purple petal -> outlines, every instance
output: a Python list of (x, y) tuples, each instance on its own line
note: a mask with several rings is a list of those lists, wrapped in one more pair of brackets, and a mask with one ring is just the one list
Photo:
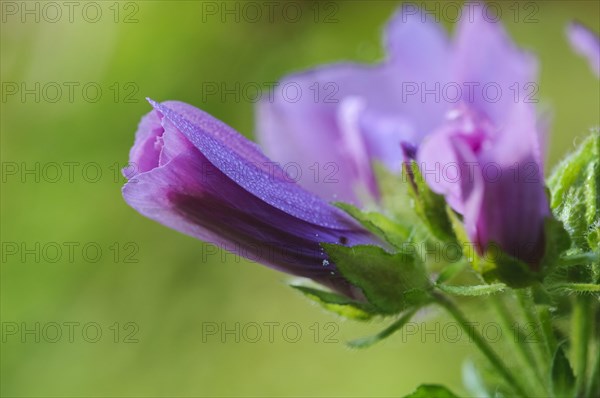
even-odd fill
[(437, 193), (445, 196), (448, 203), (453, 209), (460, 213), (465, 213), (465, 202), (474, 195), (481, 196), (481, 168), (478, 162), (477, 153), (488, 133), (489, 127), (467, 109), (457, 109), (449, 114), (446, 123), (426, 138), (418, 150), (417, 161), (423, 176), (432, 190)]
[[(451, 120), (427, 139), (419, 150), (418, 158), (423, 174), (434, 191), (444, 195), (451, 206), (464, 216), (465, 229), (481, 254), (493, 242), (509, 254), (536, 267), (543, 251), (543, 220), (550, 213), (544, 189), (543, 170), (537, 156), (539, 146), (538, 142), (536, 113), (527, 103), (512, 108), (512, 112), (507, 115), (505, 125), (500, 129), (494, 128), (484, 120), (478, 120), (467, 114), (458, 119)], [(447, 170), (460, 170), (460, 174), (451, 173)], [(429, 175), (428, 170), (437, 170)]]
[(535, 92), (537, 85), (537, 61), (532, 55), (521, 50), (512, 41), (500, 23), (489, 22), (484, 19), (484, 14), (481, 9), (482, 3), (475, 3), (478, 8), (471, 14), (464, 9), (454, 44), (453, 72), (455, 81), (461, 84), (475, 84), (471, 94), (467, 88), (463, 93), (463, 100), (488, 117), (494, 124), (499, 125), (504, 121), (504, 116), (510, 112), (509, 108), (517, 102), (525, 102)]
[(389, 59), (396, 69), (401, 79), (408, 81), (447, 81), (448, 73), (447, 62), (450, 58), (450, 44), (445, 29), (439, 24), (434, 21), (434, 16), (412, 4), (405, 4), (391, 19), (386, 27), (384, 39)]
[(157, 142), (163, 131), (159, 124), (159, 119), (157, 113), (151, 112), (143, 117), (140, 122), (135, 136), (135, 140), (129, 154), (130, 163), (134, 165), (135, 172), (145, 172), (150, 170), (157, 165), (161, 150), (161, 145)]
[(312, 224), (330, 228), (347, 228), (349, 225), (344, 212), (331, 206), (316, 196), (299, 187), (283, 170), (262, 154), (256, 145), (225, 124), (202, 111), (187, 104), (176, 102), (166, 102), (162, 104), (150, 101), (154, 108), (162, 114), (217, 168), (243, 188), (271, 206)]
[[(361, 202), (356, 189), (364, 188), (377, 198), (377, 192), (370, 165), (373, 160), (383, 161), (390, 169), (398, 169), (401, 161), (400, 142), (405, 141), (415, 144), (441, 120), (448, 105), (434, 101), (424, 102), (419, 94), (403, 95), (403, 90), (407, 91), (424, 84), (431, 88), (435, 82), (447, 80), (448, 43), (442, 28), (432, 23), (421, 23), (409, 8), (407, 16), (399, 12), (387, 27), (386, 40), (390, 60), (372, 67), (355, 64), (342, 64), (327, 66), (290, 76), (282, 80), (277, 87), (289, 87), (292, 93), (297, 86), (303, 94), (298, 100), (286, 98), (285, 90), (275, 90), (274, 99), (261, 101), (257, 113), (257, 137), (268, 155), (276, 161), (298, 163), (304, 172), (300, 184), (328, 200), (341, 200), (356, 204)], [(330, 164), (339, 169), (335, 176), (339, 183), (329, 183), (321, 176), (317, 179), (313, 168)], [(362, 144), (366, 149), (357, 148), (355, 137), (362, 135)], [(348, 104), (362, 103), (359, 109), (351, 104), (352, 112), (348, 112)]]
[[(378, 87), (384, 87), (386, 77), (375, 68), (347, 64), (326, 67), (287, 77), (280, 82), (273, 98), (259, 102), (257, 112), (256, 131), (258, 140), (270, 158), (283, 164), (298, 165), (302, 173), (299, 184), (329, 201), (336, 200), (357, 204), (361, 203), (356, 190), (365, 187), (373, 196), (377, 196), (369, 162), (364, 162), (364, 151), (347, 139), (356, 135), (355, 126), (351, 127), (343, 119), (351, 113), (340, 109), (346, 98), (358, 94), (359, 101), (376, 97), (379, 105), (390, 108), (384, 99), (393, 94), (384, 90), (376, 91)], [(303, 93), (296, 100), (290, 98), (286, 91)]]
[[(536, 132), (540, 127), (534, 107), (528, 104), (519, 104), (506, 118), (506, 124), (493, 140), (491, 144), (480, 153), (479, 157), (481, 164), (493, 164), (501, 173), (499, 178), (495, 178), (493, 170), (484, 174), (484, 194), (476, 221), (479, 242), (496, 242), (508, 253), (536, 267), (543, 253), (544, 243), (543, 227), (545, 218), (550, 214), (544, 183), (543, 167), (539, 159), (539, 138)], [(469, 205), (478, 206), (474, 203)]]
[[(338, 274), (333, 264), (325, 265), (327, 258), (320, 247), (319, 242), (338, 243), (350, 245), (375, 243), (379, 242), (341, 211), (300, 188), (286, 177), (282, 170), (262, 161), (268, 161), (255, 146), (228, 126), (192, 106), (177, 102), (156, 103), (151, 101), (155, 109), (143, 119), (151, 122), (141, 126), (158, 135), (161, 144), (160, 155), (150, 170), (138, 174), (124, 186), (123, 195), (128, 204), (145, 216), (186, 234), (217, 245), (239, 255), (265, 264), (282, 271), (310, 278), (350, 295), (355, 294), (353, 288)], [(138, 132), (142, 137), (148, 132)], [(141, 146), (135, 153), (141, 152)]]
[(568, 26), (567, 34), (572, 47), (579, 54), (585, 57), (588, 61), (593, 71), (595, 72), (596, 76), (600, 78), (600, 40), (599, 36), (589, 29), (582, 25), (577, 23), (573, 23)]

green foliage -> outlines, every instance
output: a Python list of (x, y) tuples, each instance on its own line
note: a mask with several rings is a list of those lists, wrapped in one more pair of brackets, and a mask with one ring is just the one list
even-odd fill
[(387, 212), (396, 220), (401, 220), (407, 225), (412, 225), (421, 221), (413, 210), (413, 200), (409, 191), (411, 190), (409, 177), (404, 172), (400, 174), (390, 172), (384, 165), (377, 163), (373, 165), (381, 197), (380, 202), (381, 208)]
[(467, 266), (466, 262), (462, 261), (458, 261), (444, 267), (439, 274), (436, 280), (436, 284), (441, 284), (446, 282), (452, 279), (458, 275), (465, 270)]
[(550, 379), (552, 383), (552, 389), (555, 397), (572, 396), (575, 385), (575, 378), (569, 362), (564, 352), (562, 343), (557, 348), (554, 354), (552, 363)]
[(541, 261), (541, 269), (546, 273), (551, 272), (557, 264), (557, 258), (570, 247), (571, 241), (569, 234), (565, 229), (562, 222), (552, 217), (546, 217), (544, 224), (545, 248), (544, 256)]
[(361, 320), (370, 320), (376, 313), (375, 309), (369, 304), (350, 299), (346, 297), (333, 292), (325, 291), (306, 286), (296, 285), (292, 285), (290, 286), (302, 292), (305, 296), (314, 301), (329, 311), (350, 319)]
[(419, 386), (415, 391), (410, 394), (405, 396), (404, 398), (458, 398), (458, 396), (453, 393), (447, 388), (443, 386), (439, 385), (431, 384), (424, 384)]
[(399, 248), (405, 242), (409, 239), (411, 232), (411, 228), (393, 221), (389, 218), (378, 212), (365, 212), (349, 204), (339, 202), (334, 204), (345, 211), (367, 229), (387, 242), (395, 247)]
[(396, 314), (409, 308), (426, 304), (431, 300), (429, 293), (432, 287), (422, 263), (419, 258), (412, 253), (402, 252), (391, 254), (379, 247), (366, 245), (350, 247), (332, 244), (322, 244), (322, 245), (344, 277), (362, 290), (370, 303), (382, 314)]
[(478, 269), (486, 281), (491, 282), (500, 281), (513, 288), (520, 288), (528, 286), (541, 279), (541, 275), (531, 270), (530, 266), (522, 261), (509, 255), (501, 250), (498, 245), (492, 242), (488, 247), (487, 252), (478, 261)]
[(575, 247), (584, 251), (597, 250), (600, 242), (600, 132), (595, 131), (581, 144), (579, 148), (560, 163), (555, 169), (548, 182), (551, 193), (551, 207), (554, 213), (564, 224), (570, 236)]
[(452, 224), (446, 211), (446, 202), (444, 197), (435, 193), (430, 189), (422, 175), (416, 163), (413, 161), (408, 165), (403, 165), (403, 172), (409, 176), (411, 181), (409, 192), (413, 199), (414, 208), (417, 214), (435, 237), (444, 242), (453, 242), (457, 240), (454, 234)]

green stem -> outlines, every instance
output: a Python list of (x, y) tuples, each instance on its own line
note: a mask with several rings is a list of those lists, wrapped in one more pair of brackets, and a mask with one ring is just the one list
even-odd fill
[(540, 348), (540, 352), (542, 363), (551, 364), (554, 353), (550, 344), (552, 337), (547, 335), (547, 329), (542, 322), (538, 312), (530, 289), (517, 289), (516, 294), (519, 302), (525, 314), (527, 320), (533, 329), (536, 344), (539, 348), (538, 342), (542, 344)]
[(584, 264), (589, 264), (600, 261), (600, 252), (586, 252), (584, 253), (579, 253), (574, 255), (562, 256), (558, 259), (561, 266), (568, 266)]
[[(530, 375), (533, 374), (542, 388), (540, 396), (548, 395), (548, 391), (546, 385), (541, 369), (537, 364), (535, 356), (526, 341), (526, 337), (519, 326), (515, 328), (515, 319), (507, 308), (504, 301), (500, 295), (496, 295), (491, 297), (492, 302), (500, 318), (502, 326), (505, 330), (515, 329), (515, 336), (508, 339), (513, 348), (518, 352), (525, 367)], [(527, 380), (533, 380), (527, 377)]]
[(418, 309), (417, 307), (406, 312), (398, 319), (385, 329), (379, 333), (375, 335), (357, 339), (349, 342), (348, 345), (353, 348), (365, 348), (370, 346), (386, 338), (404, 327), (412, 318)]
[(469, 325), (472, 325), (458, 307), (444, 295), (438, 292), (434, 292), (433, 295), (437, 303), (447, 310), (450, 315), (454, 318), (461, 327), (471, 338), (475, 344), (500, 374), (507, 382), (509, 386), (513, 388), (520, 396), (528, 396), (520, 384), (497, 354), (493, 350), (481, 335)]
[(573, 338), (573, 356), (575, 365), (576, 379), (576, 396), (583, 397), (585, 393), (585, 387), (587, 379), (586, 375), (588, 359), (588, 344), (590, 337), (591, 322), (590, 309), (590, 302), (587, 296), (577, 296), (575, 303), (572, 320)]

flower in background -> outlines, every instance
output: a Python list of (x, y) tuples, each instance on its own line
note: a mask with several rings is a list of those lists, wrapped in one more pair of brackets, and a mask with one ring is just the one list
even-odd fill
[(471, 3), (463, 9), (456, 36), (451, 42), (443, 27), (433, 21), (434, 16), (410, 4), (406, 5), (393, 16), (386, 29), (384, 39), (387, 57), (382, 63), (375, 65), (344, 63), (325, 66), (286, 77), (280, 82), (281, 86), (297, 86), (304, 95), (292, 102), (283, 91), (274, 97), (260, 101), (257, 110), (256, 133), (259, 142), (269, 157), (280, 162), (297, 162), (305, 170), (335, 164), (335, 177), (342, 184), (329, 184), (325, 178), (315, 178), (314, 173), (304, 173), (300, 184), (328, 200), (339, 200), (355, 204), (364, 203), (364, 191), (377, 198), (378, 190), (371, 166), (374, 161), (382, 162), (392, 171), (399, 171), (403, 160), (401, 142), (417, 147), (425, 137), (441, 125), (450, 111), (464, 103), (480, 108), (484, 102), (495, 105), (486, 107), (489, 118), (500, 119), (514, 98), (533, 92), (536, 79), (536, 62), (532, 57), (519, 51), (509, 40), (501, 25), (484, 20), (481, 3)]
[(581, 24), (573, 23), (568, 26), (567, 33), (569, 39), (572, 47), (579, 54), (585, 57), (588, 61), (592, 69), (595, 73), (597, 77), (600, 77), (600, 40), (599, 36)]
[(298, 186), (285, 172), (262, 154), (257, 146), (225, 124), (200, 110), (184, 103), (171, 101), (162, 103), (150, 102), (155, 109), (141, 119), (129, 160), (138, 167), (134, 176), (127, 172), (129, 180), (122, 190), (127, 203), (143, 215), (186, 234), (217, 245), (238, 255), (270, 266), (281, 271), (312, 279), (351, 297), (357, 297), (361, 294), (341, 276), (320, 246), (321, 242), (349, 245), (380, 243), (377, 239), (361, 227), (343, 212)]
[[(406, 156), (405, 147), (415, 148), (417, 160), (428, 183), (434, 191), (444, 195), (455, 210), (462, 214), (471, 239), (483, 253), (490, 242), (494, 242), (507, 252), (532, 264), (536, 263), (543, 249), (543, 222), (548, 213), (548, 206), (544, 192), (542, 154), (539, 138), (546, 132), (538, 123), (531, 97), (536, 90), (537, 68), (536, 60), (513, 44), (500, 24), (486, 21), (480, 9), (471, 4), (463, 10), (454, 40), (449, 40), (443, 28), (432, 20), (433, 16), (407, 4), (393, 17), (386, 30), (385, 40), (388, 58), (379, 65), (340, 64), (323, 67), (286, 78), (281, 83), (295, 83), (308, 93), (312, 86), (320, 89), (320, 101), (308, 96), (293, 104), (281, 96), (272, 101), (262, 101), (258, 107), (257, 134), (267, 154), (277, 161), (294, 161), (304, 165), (334, 163), (340, 165), (339, 178), (344, 189), (336, 199), (356, 203), (363, 201), (355, 188), (361, 187), (377, 197), (377, 188), (371, 167), (373, 160), (382, 161), (390, 170), (398, 170)], [(328, 200), (333, 199), (331, 186), (308, 178), (300, 183)], [(339, 102), (325, 102), (332, 86)], [(444, 175), (451, 168), (461, 176)]]

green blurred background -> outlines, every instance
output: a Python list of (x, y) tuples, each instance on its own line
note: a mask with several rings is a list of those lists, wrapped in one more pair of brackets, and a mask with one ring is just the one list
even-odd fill
[[(235, 15), (207, 15), (207, 3), (188, 1), (97, 2), (93, 7), (78, 2), (70, 23), (67, 6), (58, 1), (63, 17), (53, 23), (57, 13), (42, 2), (27, 2), (28, 9), (39, 7), (40, 19), (9, 7), (24, 4), (3, 1), (1, 33), (1, 155), (3, 166), (1, 205), (2, 264), (1, 269), (1, 395), (11, 396), (399, 396), (422, 382), (446, 383), (460, 393), (461, 362), (472, 352), (466, 340), (455, 344), (434, 343), (434, 337), (392, 338), (368, 350), (350, 351), (343, 342), (381, 330), (386, 323), (360, 324), (342, 320), (322, 311), (285, 285), (290, 278), (256, 264), (215, 254), (205, 245), (142, 217), (124, 203), (119, 192), (124, 179), (114, 172), (125, 164), (139, 118), (151, 108), (142, 98), (149, 96), (157, 100), (177, 99), (199, 106), (251, 137), (253, 130), (253, 103), (243, 97), (238, 101), (203, 94), (203, 82), (245, 83), (276, 81), (284, 75), (313, 65), (342, 60), (373, 62), (383, 57), (380, 37), (384, 23), (399, 3), (391, 1), (297, 2), (304, 15), (295, 23), (283, 19), (280, 2), (272, 22), (264, 15), (260, 22), (235, 21)], [(541, 62), (540, 102), (553, 116), (548, 169), (599, 121), (599, 83), (584, 60), (572, 53), (563, 34), (566, 24), (574, 18), (599, 31), (600, 10), (598, 1), (549, 1), (516, 3), (521, 13), (515, 24), (513, 2), (502, 2), (503, 19), (518, 44), (537, 53)], [(207, 336), (203, 331), (209, 324), (233, 329), (253, 322), (262, 325), (263, 336), (253, 344), (254, 329), (246, 329), (246, 335)], [(298, 342), (285, 341), (281, 328), (291, 324), (303, 332)], [(33, 95), (9, 94), (15, 86), (33, 88), (40, 82), (40, 101)], [(272, 343), (268, 340), (266, 322), (277, 322)], [(209, 2), (214, 6), (235, 9), (245, 3)], [(40, 243), (40, 259), (21, 250), (33, 248)], [(66, 242), (75, 242), (74, 258), (69, 260)], [(63, 87), (61, 97), (53, 104), (56, 92), (52, 81)], [(536, 23), (523, 23), (524, 17), (535, 10)], [(77, 82), (71, 99), (64, 82)], [(56, 245), (62, 246), (62, 258), (54, 262)], [(92, 102), (97, 86), (102, 88), (102, 97)], [(65, 162), (74, 162), (72, 182)], [(68, 335), (68, 322), (75, 322), (72, 340)], [(39, 170), (21, 177), (22, 167)], [(103, 335), (94, 343), (96, 329), (88, 325), (99, 327)], [(59, 163), (62, 176), (57, 178), (53, 162)], [(102, 13), (100, 20), (92, 24), (98, 7)], [(62, 336), (56, 337), (56, 324), (61, 325)], [(294, 327), (285, 337), (294, 339)], [(332, 12), (333, 23), (324, 23)], [(103, 249), (98, 257), (94, 247)]]

